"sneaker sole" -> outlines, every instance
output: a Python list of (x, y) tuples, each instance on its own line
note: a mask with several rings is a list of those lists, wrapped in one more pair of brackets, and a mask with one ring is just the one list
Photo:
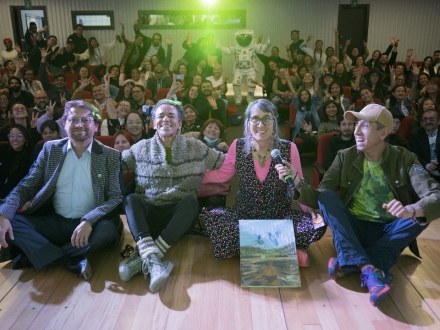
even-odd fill
[(86, 261), (86, 265), (84, 270), (81, 274), (81, 278), (83, 278), (85, 280), (89, 280), (92, 276), (92, 270), (90, 265), (87, 259)]
[(338, 259), (336, 258), (331, 258), (329, 261), (328, 270), (329, 278), (336, 281), (339, 277), (338, 278), (336, 273), (335, 275), (335, 271), (336, 271), (333, 266), (336, 263), (334, 262), (338, 262)]
[[(168, 264), (164, 271), (167, 275), (168, 276), (164, 277), (158, 281), (153, 285), (152, 286), (150, 282), (150, 290), (153, 293), (157, 293), (160, 289), (166, 282), (167, 281), (172, 270), (174, 266), (171, 262), (168, 262)], [(151, 275), (150, 277), (150, 281), (151, 281)]]
[(390, 289), (390, 286), (387, 284), (385, 284), (383, 288), (379, 291), (377, 295), (374, 296), (377, 298), (373, 298), (370, 294), (370, 300), (371, 304), (375, 307), (379, 306), (382, 301), (386, 298), (389, 293)]

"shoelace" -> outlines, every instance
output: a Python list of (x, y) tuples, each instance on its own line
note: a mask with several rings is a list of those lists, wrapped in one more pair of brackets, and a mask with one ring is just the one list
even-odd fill
[[(374, 278), (375, 277), (380, 275), (381, 274), (377, 271), (373, 271), (368, 274), (361, 274), (361, 287), (367, 286), (370, 290), (370, 287), (369, 282), (370, 282), (369, 278), (372, 277)], [(375, 282), (378, 284), (381, 284), (377, 282)], [(385, 279), (384, 280), (385, 282)]]
[(162, 271), (164, 267), (162, 263), (157, 260), (150, 259), (149, 262), (149, 271), (151, 276), (153, 277), (160, 274)]
[(136, 274), (140, 272), (142, 268), (142, 262), (139, 262), (138, 260), (139, 256), (137, 256), (133, 255), (128, 261), (127, 259), (127, 265), (133, 274)]

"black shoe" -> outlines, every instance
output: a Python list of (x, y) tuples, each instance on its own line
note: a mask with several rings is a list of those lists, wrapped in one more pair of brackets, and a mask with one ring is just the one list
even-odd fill
[(123, 42), (120, 36), (118, 35), (117, 34), (116, 39), (119, 43), (122, 43)]
[(91, 278), (92, 276), (92, 271), (89, 263), (87, 259), (79, 260), (75, 259), (71, 259), (68, 264), (67, 269), (68, 270), (73, 273), (79, 278), (81, 278), (87, 280)]
[(19, 254), (13, 261), (12, 268), (14, 270), (25, 268), (29, 268), (33, 267), (33, 266), (25, 254), (21, 253), (23, 254)]

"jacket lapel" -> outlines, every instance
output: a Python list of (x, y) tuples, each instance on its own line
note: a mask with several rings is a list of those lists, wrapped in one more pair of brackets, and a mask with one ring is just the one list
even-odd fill
[(91, 175), (93, 191), (94, 196), (96, 205), (103, 204), (101, 198), (105, 196), (99, 192), (105, 192), (106, 168), (107, 164), (106, 163), (106, 158), (101, 145), (95, 140), (93, 140), (91, 158)]

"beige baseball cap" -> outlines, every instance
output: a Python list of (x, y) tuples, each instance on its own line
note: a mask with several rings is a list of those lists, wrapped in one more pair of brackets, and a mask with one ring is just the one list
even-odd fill
[(390, 111), (383, 106), (379, 104), (370, 104), (365, 107), (359, 112), (353, 111), (345, 111), (344, 118), (350, 121), (364, 120), (369, 121), (378, 122), (387, 127), (391, 130), (393, 129), (393, 117)]

